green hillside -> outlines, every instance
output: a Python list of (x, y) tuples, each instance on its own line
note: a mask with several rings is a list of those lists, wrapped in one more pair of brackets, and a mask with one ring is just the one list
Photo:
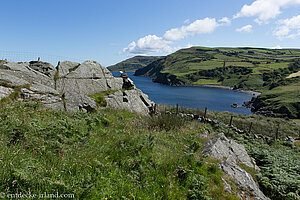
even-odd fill
[[(235, 182), (218, 167), (222, 160), (216, 160), (201, 154), (205, 141), (222, 132), (235, 139), (246, 147), (249, 154), (254, 157), (262, 171), (258, 172), (245, 168), (250, 173), (255, 176), (263, 192), (273, 199), (298, 199), (300, 187), (299, 180), (300, 148), (288, 142), (281, 141), (268, 143), (243, 134), (237, 134), (224, 125), (212, 126), (208, 124), (185, 120), (175, 115), (161, 115), (150, 117), (141, 116), (122, 110), (103, 109), (92, 113), (56, 111), (46, 109), (37, 102), (26, 102), (8, 101), (0, 104), (0, 165), (0, 183), (2, 194), (45, 194), (70, 194), (69, 198), (80, 199), (196, 199), (233, 200), (238, 199), (237, 194), (241, 192)], [(293, 133), (299, 130), (299, 125), (282, 119), (254, 118), (250, 116), (241, 116), (235, 115), (235, 120), (253, 121), (259, 122), (261, 125), (255, 123), (255, 127), (268, 127), (274, 122), (289, 126), (286, 134)], [(230, 184), (232, 194), (225, 192), (223, 180)], [(208, 138), (202, 137), (204, 133), (209, 133)], [(234, 121), (234, 124), (244, 124), (239, 121)], [(229, 119), (230, 115), (226, 115), (223, 119)]]
[(152, 62), (159, 59), (164, 58), (161, 56), (137, 56), (130, 58), (126, 60), (116, 64), (108, 67), (109, 70), (112, 71), (117, 71), (124, 70), (127, 72), (132, 71), (132, 72), (137, 70), (138, 69), (142, 68), (146, 66)]
[[(297, 86), (300, 82), (296, 76), (289, 81), (285, 81), (289, 75), (300, 70), (300, 49), (280, 49), (246, 48), (217, 48), (193, 47), (191, 48), (183, 49), (171, 54), (160, 60), (155, 61), (143, 68), (136, 71), (135, 75), (140, 76), (148, 76), (152, 77), (154, 82), (170, 85), (178, 86), (185, 85), (212, 85), (229, 86), (238, 89), (259, 91), (264, 93), (277, 87), (285, 85), (285, 87), (273, 91), (281, 97), (274, 99), (275, 104), (270, 102), (265, 105), (277, 105), (275, 110), (272, 106), (266, 107), (266, 109), (275, 111), (275, 113), (281, 113), (294, 118), (300, 114), (298, 107), (300, 99), (300, 97), (296, 95), (288, 102), (281, 100), (286, 97), (286, 93), (296, 93), (300, 90)], [(280, 105), (284, 102), (295, 113), (291, 114), (284, 113), (285, 109)], [(286, 89), (288, 84), (293, 84), (295, 87), (289, 87), (287, 92), (278, 92)], [(262, 106), (255, 108), (263, 110)], [(253, 105), (263, 105), (256, 103)]]

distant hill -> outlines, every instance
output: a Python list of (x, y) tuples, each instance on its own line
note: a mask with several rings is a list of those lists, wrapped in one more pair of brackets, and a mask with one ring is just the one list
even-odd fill
[[(291, 74), (297, 74), (300, 69), (300, 49), (276, 49), (254, 48), (217, 48), (193, 47), (186, 49), (182, 49), (159, 60), (153, 62), (143, 68), (139, 69), (135, 72), (135, 76), (147, 76), (152, 77), (154, 82), (170, 85), (178, 86), (189, 85), (214, 85), (229, 86), (235, 89), (250, 90), (261, 91), (264, 98), (259, 98), (260, 103), (253, 103), (258, 107), (254, 110), (260, 109), (262, 112), (265, 108), (272, 109), (276, 112), (294, 118), (300, 118), (300, 111), (299, 107), (300, 103), (299, 89), (300, 82), (297, 76), (287, 81), (286, 78)], [(285, 97), (287, 88), (290, 94), (296, 94), (294, 99), (289, 99), (288, 103)], [(277, 98), (273, 98), (276, 91)], [(267, 92), (271, 90), (274, 92)]]
[(137, 70), (146, 66), (154, 61), (159, 60), (157, 59), (165, 58), (162, 56), (136, 56), (111, 66), (107, 67), (110, 71), (117, 71), (124, 70), (128, 72), (131, 71), (133, 72)]

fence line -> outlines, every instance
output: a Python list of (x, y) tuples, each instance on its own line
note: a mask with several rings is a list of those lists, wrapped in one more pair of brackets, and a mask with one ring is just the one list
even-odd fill
[(35, 60), (38, 60), (39, 57), (41, 61), (48, 62), (55, 66), (56, 66), (59, 61), (69, 61), (78, 62), (80, 63), (88, 59), (78, 58), (67, 57), (65, 56), (51, 55), (47, 54), (34, 52), (18, 51), (14, 51), (0, 50), (0, 60), (6, 60), (10, 62), (27, 62)]

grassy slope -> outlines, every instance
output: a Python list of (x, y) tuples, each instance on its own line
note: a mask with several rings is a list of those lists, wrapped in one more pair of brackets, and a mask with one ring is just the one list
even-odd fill
[(263, 108), (266, 110), (271, 110), (276, 113), (279, 113), (286, 114), (290, 117), (298, 119), (300, 119), (300, 77), (292, 79), (296, 80), (292, 82), (287, 85), (284, 85), (276, 87), (270, 90), (264, 92), (259, 96), (258, 97), (254, 103), (254, 107), (259, 108)]
[(131, 58), (130, 58), (126, 60), (116, 64), (108, 67), (109, 70), (112, 71), (117, 71), (124, 70), (127, 72), (131, 71), (135, 71), (138, 69), (142, 68), (146, 66), (152, 62), (158, 59), (163, 58), (162, 56), (136, 56)]
[(205, 140), (198, 135), (206, 131), (213, 133), (212, 127), (198, 123), (186, 122), (176, 117), (152, 118), (142, 117), (125, 111), (115, 110), (103, 110), (89, 114), (80, 112), (72, 114), (58, 111), (45, 110), (36, 103), (19, 103), (7, 104), (0, 109), (0, 188), (2, 192), (14, 194), (18, 192), (40, 194), (44, 193), (75, 194), (76, 199), (102, 199), (112, 197), (112, 199), (185, 199), (194, 197), (200, 199), (238, 199), (233, 196), (224, 193), (221, 176), (230, 181), (217, 167), (216, 162), (202, 157), (200, 153)]
[[(175, 116), (150, 117), (144, 117), (124, 111), (108, 109), (89, 114), (80, 112), (70, 114), (60, 111), (45, 110), (36, 103), (18, 103), (2, 105), (0, 112), (0, 191), (7, 193), (26, 193), (40, 194), (44, 193), (75, 194), (75, 199), (215, 199), (239, 199), (224, 192), (221, 176), (229, 183), (233, 182), (217, 168), (218, 161), (203, 157), (201, 152), (205, 139), (200, 134), (210, 132), (210, 137), (221, 132), (231, 133), (224, 127), (212, 127), (207, 124), (185, 121)], [(289, 161), (289, 169), (281, 165), (276, 165), (277, 169), (286, 175), (291, 175), (282, 185), (287, 188), (293, 194), (299, 191), (300, 186), (296, 184), (297, 176), (292, 176), (299, 164), (299, 160), (291, 160), (300, 153), (298, 151), (279, 145), (276, 150), (285, 151), (285, 159)], [(267, 173), (260, 176), (263, 184), (266, 176), (270, 187), (278, 181), (280, 176), (271, 177)], [(288, 194), (280, 188), (273, 187), (270, 191), (276, 194), (280, 191), (280, 197)], [(279, 157), (263, 157), (266, 162), (275, 161)], [(262, 145), (264, 155), (269, 153), (268, 147)], [(237, 193), (237, 187), (233, 184), (233, 191)], [(249, 153), (253, 149), (249, 147)], [(247, 138), (242, 141), (248, 142)]]

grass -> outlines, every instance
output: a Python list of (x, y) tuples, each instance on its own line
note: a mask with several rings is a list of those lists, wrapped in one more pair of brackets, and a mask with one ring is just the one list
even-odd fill
[[(259, 115), (253, 115), (249, 116), (238, 114), (227, 112), (209, 111), (208, 107), (207, 116), (210, 120), (216, 120), (220, 123), (228, 126), (232, 115), (233, 119), (232, 125), (243, 131), (248, 132), (251, 122), (253, 123), (252, 129), (251, 133), (268, 136), (274, 139), (277, 128), (279, 128), (279, 136), (282, 140), (285, 136), (299, 137), (300, 129), (300, 121), (298, 120), (283, 118), (276, 118), (266, 117)], [(179, 113), (185, 113), (196, 114), (200, 116), (204, 116), (204, 111), (197, 109), (179, 108)], [(166, 111), (170, 111), (175, 113), (176, 108), (172, 106), (163, 105), (159, 105), (157, 110)]]
[(259, 97), (258, 95), (257, 101), (254, 103), (257, 104), (257, 107), (262, 107), (266, 110), (271, 110), (277, 113), (281, 113), (282, 115), (287, 116), (291, 118), (300, 119), (300, 114), (299, 110), (300, 106), (300, 78), (299, 80), (294, 82), (287, 85), (280, 86), (268, 91), (263, 92)]
[(201, 150), (206, 139), (201, 138), (199, 134), (208, 130), (213, 134), (212, 128), (208, 125), (186, 121), (170, 116), (163, 116), (155, 118), (144, 117), (124, 111), (105, 109), (90, 114), (79, 112), (69, 114), (63, 111), (55, 111), (46, 109), (36, 102), (16, 102), (3, 105), (0, 111), (0, 190), (6, 193), (30, 193), (40, 194), (45, 193), (74, 194), (76, 199), (103, 199), (111, 197), (115, 199), (238, 199), (224, 192), (221, 179), (224, 175), (214, 162), (210, 163), (203, 160), (201, 154)]
[(114, 93), (118, 91), (116, 90), (108, 90), (106, 91), (105, 91), (89, 95), (89, 97), (93, 98), (95, 101), (97, 106), (100, 107), (106, 107), (107, 105), (107, 103), (104, 97)]
[(193, 82), (193, 84), (198, 85), (220, 85), (221, 83), (217, 81), (219, 80), (213, 79), (200, 79), (196, 82)]

